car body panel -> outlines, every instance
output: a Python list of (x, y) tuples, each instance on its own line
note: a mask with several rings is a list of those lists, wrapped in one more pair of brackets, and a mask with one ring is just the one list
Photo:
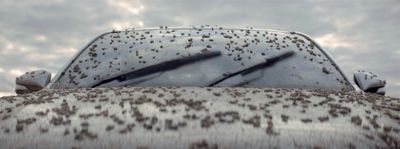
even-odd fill
[[(220, 76), (222, 74), (252, 65), (256, 62), (263, 60), (284, 51), (293, 51), (297, 54), (292, 58), (279, 63), (267, 70), (261, 72), (262, 78), (252, 82), (251, 87), (304, 88), (338, 90), (354, 90), (350, 82), (329, 55), (307, 36), (300, 33), (283, 31), (247, 28), (228, 28), (209, 26), (183, 27), (169, 28), (165, 27), (141, 29), (130, 29), (123, 31), (115, 31), (103, 34), (94, 40), (75, 56), (71, 62), (51, 81), (49, 88), (57, 89), (91, 87), (100, 82), (128, 72), (173, 59), (207, 51), (221, 51), (223, 56), (214, 59), (185, 66), (173, 71), (166, 72), (161, 75), (136, 86), (201, 86), (206, 82)], [(245, 82), (251, 78), (236, 78)]]
[(353, 92), (295, 89), (263, 88), (202, 87), (119, 87), (117, 88), (99, 88), (56, 90), (44, 90), (30, 94), (0, 98), (0, 143), (3, 148), (172, 148), (355, 148), (400, 148), (400, 99), (357, 92)]

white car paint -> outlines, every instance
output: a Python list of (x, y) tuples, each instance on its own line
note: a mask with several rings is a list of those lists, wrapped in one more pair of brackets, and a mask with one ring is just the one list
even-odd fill
[(200, 148), (321, 148), (399, 148), (400, 139), (400, 100), (391, 97), (353, 92), (343, 92), (316, 90), (265, 88), (242, 88), (220, 87), (207, 88), (201, 87), (126, 87), (124, 88), (102, 88), (58, 90), (45, 90), (20, 96), (13, 96), (0, 98), (0, 143), (2, 148)]

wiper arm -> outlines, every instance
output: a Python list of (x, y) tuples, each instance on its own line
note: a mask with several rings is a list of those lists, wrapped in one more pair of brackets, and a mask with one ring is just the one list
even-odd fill
[(275, 63), (290, 57), (294, 55), (296, 53), (292, 51), (288, 51), (286, 52), (285, 52), (276, 56), (274, 56), (270, 58), (265, 59), (265, 61), (241, 69), (231, 73), (225, 73), (221, 76), (215, 79), (206, 85), (206, 86), (210, 87), (215, 85), (227, 79), (237, 75), (239, 74), (244, 75), (246, 75), (256, 70), (258, 70), (264, 68), (269, 67), (275, 64)]
[(198, 53), (193, 55), (187, 56), (180, 58), (170, 60), (156, 64), (152, 65), (136, 70), (127, 73), (108, 79), (104, 80), (99, 83), (92, 86), (92, 87), (96, 87), (101, 85), (107, 83), (117, 80), (120, 82), (122, 81), (129, 80), (137, 78), (151, 74), (164, 71), (175, 69), (184, 65), (192, 64), (193, 63), (199, 61), (208, 59), (222, 55), (220, 51), (210, 51), (208, 52)]

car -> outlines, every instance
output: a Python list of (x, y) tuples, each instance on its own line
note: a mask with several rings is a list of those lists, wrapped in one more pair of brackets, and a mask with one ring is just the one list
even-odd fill
[(354, 85), (328, 53), (311, 38), (303, 33), (275, 30), (247, 28), (233, 28), (208, 26), (143, 28), (108, 32), (96, 37), (80, 50), (52, 79), (49, 72), (42, 70), (30, 72), (16, 78), (16, 88), (17, 96), (0, 97), (0, 143), (3, 148), (400, 148), (400, 99), (383, 95), (386, 82), (370, 72), (359, 71), (354, 74)]

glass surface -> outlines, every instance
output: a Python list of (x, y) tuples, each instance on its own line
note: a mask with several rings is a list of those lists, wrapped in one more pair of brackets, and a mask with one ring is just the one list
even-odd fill
[[(182, 66), (172, 70), (158, 72), (149, 75), (118, 83), (128, 86), (203, 86), (224, 74), (238, 70), (258, 63), (287, 51), (294, 51), (295, 55), (279, 61), (269, 67), (257, 70), (245, 75), (236, 75), (217, 84), (214, 86), (236, 86), (259, 87), (300, 88), (337, 90), (353, 90), (352, 86), (345, 79), (334, 64), (321, 51), (315, 44), (300, 35), (283, 31), (258, 30), (254, 29), (227, 29), (219, 27), (204, 27), (200, 28), (168, 28), (116, 31), (103, 35), (92, 43), (70, 64), (50, 88), (69, 88), (92, 87), (104, 80), (115, 77), (156, 64), (208, 51), (221, 51), (221, 56), (203, 60)], [(104, 86), (116, 86), (110, 84)]]

